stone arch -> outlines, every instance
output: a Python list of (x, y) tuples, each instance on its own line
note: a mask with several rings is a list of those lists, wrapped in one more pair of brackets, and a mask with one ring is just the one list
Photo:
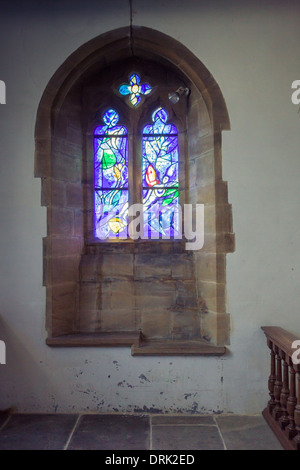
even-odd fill
[[(84, 169), (85, 154), (79, 94), (82, 87), (96, 71), (122, 60), (133, 57), (153, 61), (178, 73), (188, 82), (192, 98), (189, 102), (187, 113), (187, 154), (186, 177), (188, 181), (185, 202), (205, 204), (205, 241), (203, 249), (194, 254), (194, 267), (197, 290), (201, 292), (199, 308), (199, 336), (192, 340), (222, 347), (229, 343), (229, 316), (226, 310), (226, 254), (234, 251), (231, 206), (228, 202), (227, 185), (222, 179), (221, 132), (230, 129), (229, 117), (223, 96), (214, 78), (201, 61), (183, 45), (169, 36), (149, 28), (136, 26), (122, 28), (102, 34), (78, 48), (59, 68), (50, 80), (42, 96), (37, 112), (35, 131), (35, 176), (42, 179), (42, 205), (47, 206), (47, 235), (44, 240), (44, 284), (46, 288), (46, 325), (49, 345), (61, 344), (59, 338), (64, 338), (63, 344), (110, 344), (108, 338), (104, 341), (96, 334), (83, 339), (83, 333), (78, 326), (78, 287), (82, 273), (80, 268), (85, 245), (84, 226), (85, 197), (83, 188), (86, 183)], [(133, 344), (130, 334), (120, 344)], [(112, 344), (118, 344), (116, 339)]]

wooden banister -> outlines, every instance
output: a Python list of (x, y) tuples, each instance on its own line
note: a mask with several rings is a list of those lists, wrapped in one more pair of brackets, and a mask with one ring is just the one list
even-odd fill
[(296, 350), (291, 347), (292, 343), (296, 340), (300, 340), (300, 335), (297, 336), (287, 331), (280, 327), (268, 326), (264, 326), (260, 328), (264, 331), (264, 332), (268, 340), (272, 341), (278, 348), (284, 352), (285, 352), (290, 358), (295, 351)]
[(268, 380), (268, 386), (270, 398), (267, 405), (262, 414), (281, 443), (285, 450), (300, 450), (300, 364), (293, 360), (293, 355), (296, 349), (292, 347), (294, 341), (300, 340), (300, 336), (297, 336), (279, 327), (264, 326), (262, 329), (265, 334), (271, 357), (270, 368), (270, 374)]

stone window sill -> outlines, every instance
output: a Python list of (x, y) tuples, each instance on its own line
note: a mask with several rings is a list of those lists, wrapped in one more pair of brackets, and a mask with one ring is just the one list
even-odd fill
[(117, 240), (113, 241), (109, 240), (105, 241), (93, 240), (89, 240), (86, 244), (86, 253), (95, 255), (104, 253), (115, 252), (144, 253), (144, 252), (151, 253), (181, 253), (186, 251), (185, 246), (185, 240), (133, 240), (130, 239), (126, 240)]
[(89, 346), (94, 347), (117, 346), (125, 346), (140, 345), (140, 332), (122, 332), (112, 333), (108, 332), (106, 333), (76, 333), (58, 336), (57, 337), (47, 338), (46, 343), (48, 346), (57, 347), (85, 347)]
[(225, 354), (226, 350), (225, 346), (217, 346), (209, 344), (204, 341), (196, 340), (151, 340), (142, 342), (138, 345), (132, 345), (131, 350), (132, 356), (220, 356)]
[(223, 346), (218, 346), (212, 345), (202, 340), (145, 340), (139, 332), (120, 332), (118, 333), (83, 333), (64, 335), (46, 339), (46, 345), (53, 347), (100, 347), (111, 346), (115, 347), (124, 346), (130, 346), (132, 356), (220, 356), (226, 354), (226, 348)]

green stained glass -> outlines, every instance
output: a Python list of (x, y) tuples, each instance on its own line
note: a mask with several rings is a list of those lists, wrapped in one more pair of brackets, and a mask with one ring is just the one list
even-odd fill
[(117, 160), (117, 158), (114, 152), (112, 151), (105, 151), (104, 149), (102, 159), (102, 168), (104, 169), (108, 169), (114, 166)]

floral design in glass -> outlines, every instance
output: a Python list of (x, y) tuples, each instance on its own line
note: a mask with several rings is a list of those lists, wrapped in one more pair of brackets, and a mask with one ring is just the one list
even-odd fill
[(129, 80), (129, 84), (122, 84), (119, 88), (119, 93), (124, 96), (129, 95), (129, 98), (130, 102), (133, 106), (137, 106), (140, 103), (141, 99), (141, 95), (145, 95), (149, 94), (152, 90), (151, 86), (148, 84), (141, 84), (139, 75), (138, 75), (134, 73), (130, 76)]

